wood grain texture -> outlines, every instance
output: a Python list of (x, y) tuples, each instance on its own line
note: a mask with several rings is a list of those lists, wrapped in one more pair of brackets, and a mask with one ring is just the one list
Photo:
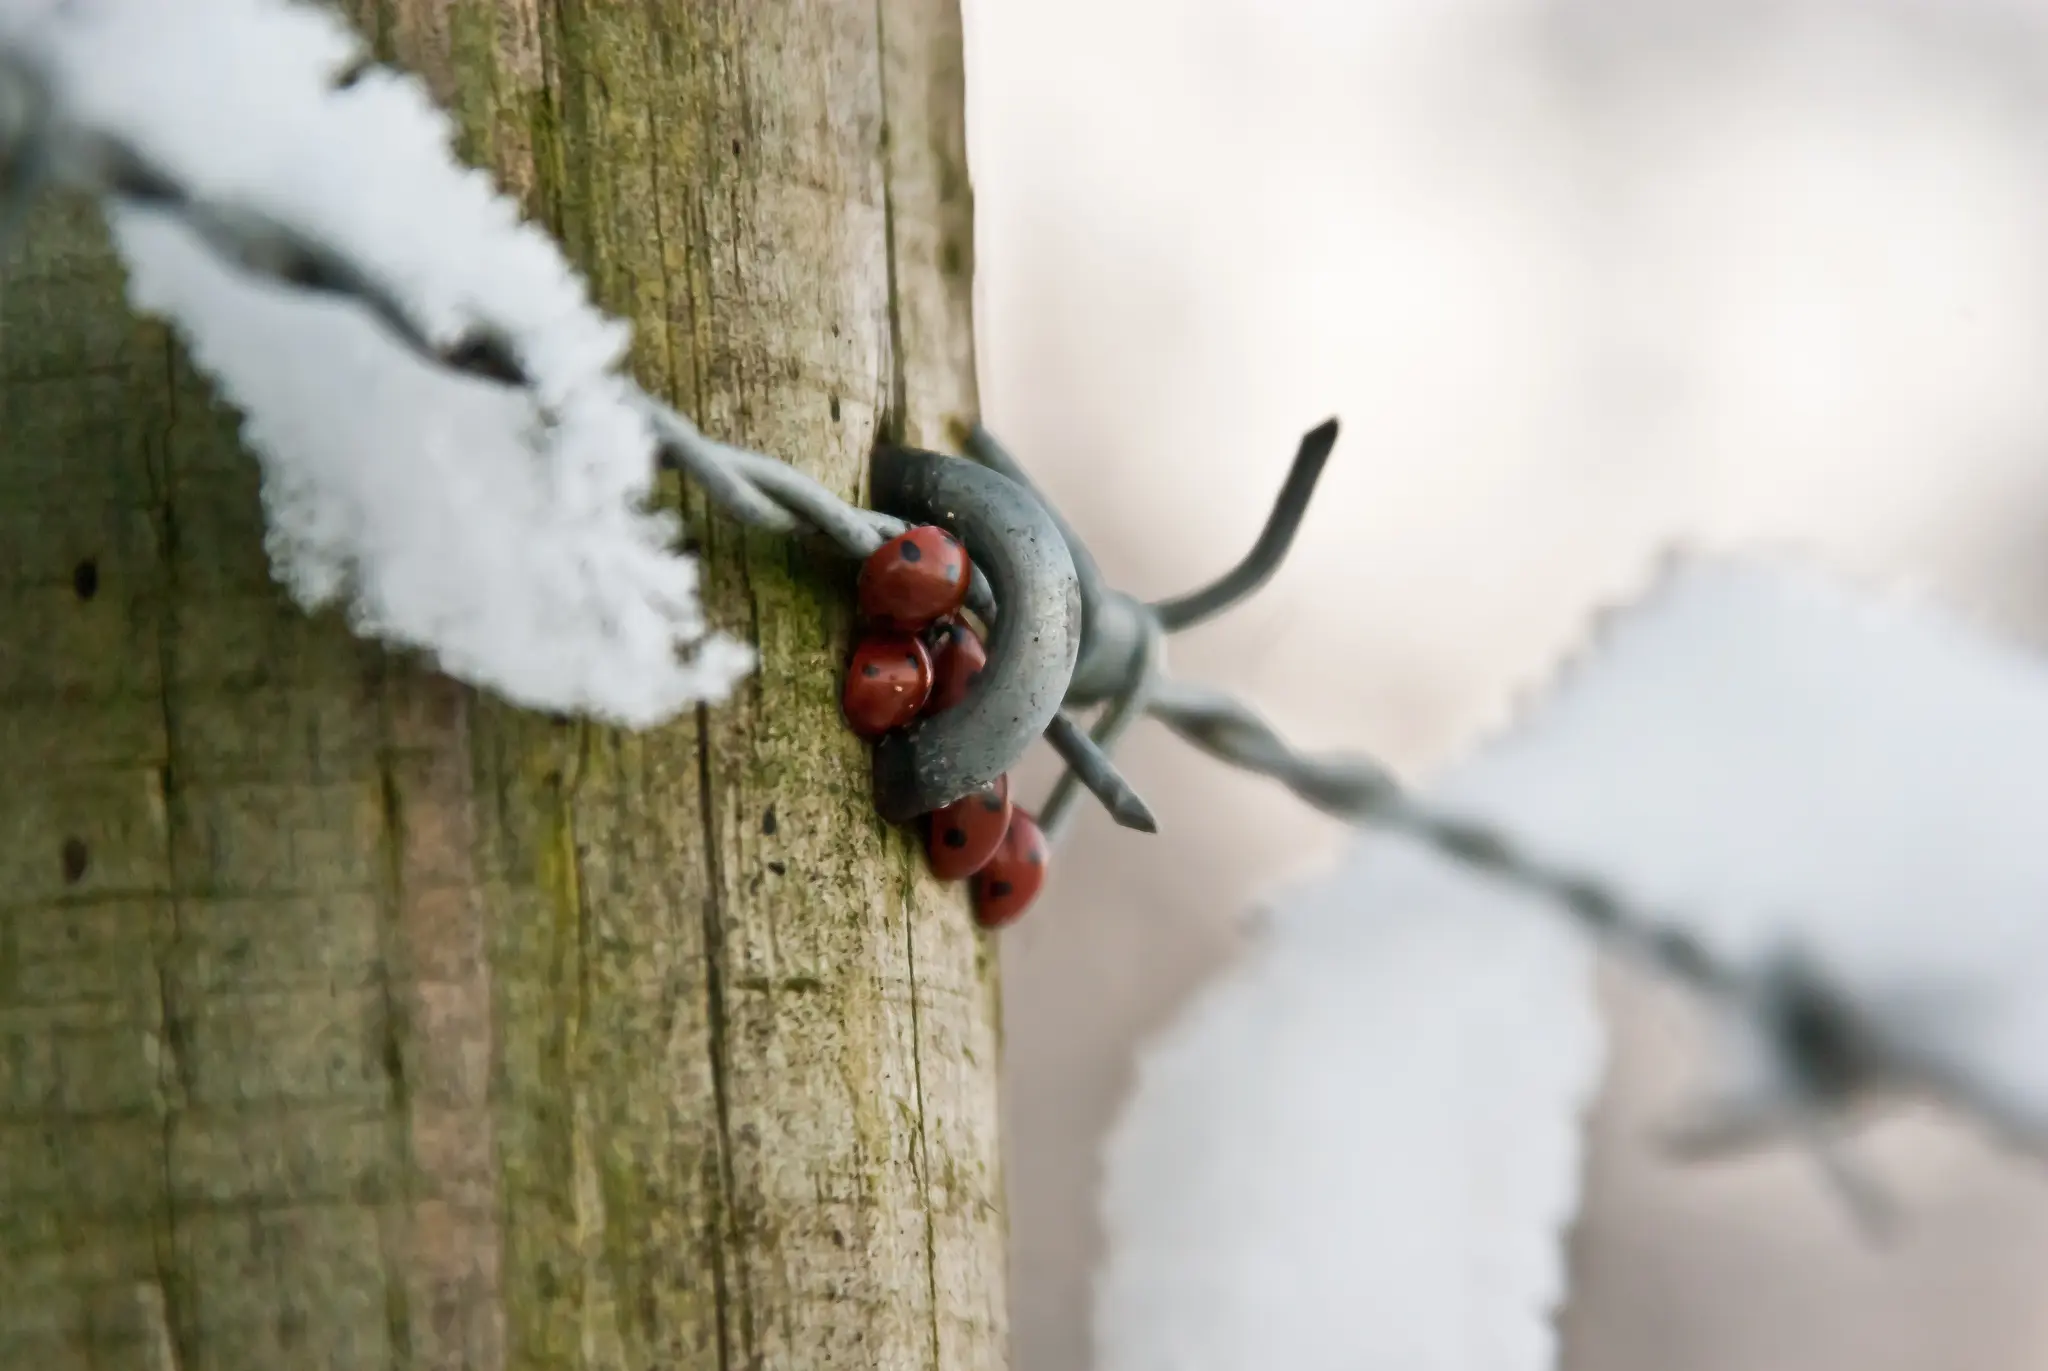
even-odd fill
[[(997, 1368), (1006, 1364), (992, 964), (959, 903), (868, 807), (866, 753), (836, 718), (837, 680), (850, 629), (851, 568), (804, 544), (743, 533), (672, 484), (702, 551), (712, 617), (760, 644), (763, 667), (731, 704), (638, 735), (533, 716), (476, 695), (285, 604), (263, 560), (256, 466), (163, 330), (126, 314), (117, 268), (86, 206), (43, 210), (0, 299), (0, 1366), (241, 1371), (257, 1368)], [(458, 115), (468, 156), (491, 165), (588, 271), (601, 301), (636, 326), (635, 372), (713, 431), (784, 455), (852, 497), (879, 434), (938, 445), (973, 413), (969, 223), (956, 0), (632, 4), (561, 0), (357, 0), (351, 14), (382, 53), (419, 71)]]

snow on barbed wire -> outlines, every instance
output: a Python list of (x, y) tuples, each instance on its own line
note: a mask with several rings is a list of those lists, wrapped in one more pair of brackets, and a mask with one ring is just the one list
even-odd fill
[[(1099, 1371), (1357, 1371), (1541, 1371), (1555, 1362), (1547, 1315), (1564, 1288), (1559, 1233), (1575, 1201), (1576, 1120), (1592, 1090), (1598, 1050), (1573, 924), (1691, 984), (1720, 1030), (1719, 1086), (1672, 1137), (1686, 1157), (1778, 1141), (1816, 1145), (1829, 1178), (1866, 1222), (1889, 1218), (1884, 1191), (1844, 1154), (1843, 1133), (1868, 1104), (1917, 1095), (1958, 1107), (2024, 1150), (2048, 1142), (2048, 661), (1925, 605), (1858, 594), (1801, 569), (1762, 562), (1676, 561), (1645, 598), (1607, 618), (1584, 651), (1498, 738), (1389, 811), (1336, 874), (1282, 898), (1251, 953), (1142, 1056), (1134, 1093), (1107, 1153), (1104, 1216), (1109, 1253), (1096, 1287)], [(1472, 860), (1495, 847), (1443, 838), (1493, 833), (1517, 861)]]
[(1594, 874), (1628, 905), (1687, 937), (1737, 988), (1719, 1007), (1739, 1018), (1737, 1038), (1800, 1030), (1811, 1051), (1813, 1023), (1754, 1022), (1783, 1008), (1787, 978), (1816, 985), (1839, 1017), (1823, 1077), (1778, 1042), (1732, 1084), (1742, 1089), (1723, 1102), (1756, 1127), (1728, 1134), (1754, 1141), (1772, 1125), (1797, 1130), (1809, 1113), (1898, 1094), (1927, 1094), (1965, 1108), (2021, 1147), (2048, 1142), (2048, 916), (2048, 845), (2038, 841), (2048, 805), (2048, 660), (1926, 603), (1862, 593), (1782, 563), (1676, 562), (1649, 596), (1609, 620), (1594, 645), (1508, 733), (1481, 753), (1444, 801), (1561, 864)]
[(677, 551), (678, 521), (645, 507), (655, 479), (654, 437), (621, 368), (629, 331), (597, 310), (557, 247), (481, 174), (454, 158), (450, 123), (413, 77), (358, 64), (361, 45), (342, 22), (319, 8), (286, 0), (79, 0), (9, 10), (8, 36), (33, 53), (65, 121), (115, 135), (200, 197), (269, 214), (374, 277), (427, 339), (444, 346), (478, 333), (505, 340), (531, 385), (500, 387), (426, 363), (355, 302), (271, 285), (222, 262), (188, 226), (147, 206), (108, 206), (134, 305), (171, 321), (202, 368), (244, 417), (244, 437), (262, 461), (273, 566), (303, 606), (345, 602), (359, 630), (431, 653), (443, 669), (521, 704), (646, 725), (727, 693), (753, 661), (745, 646), (707, 630), (694, 561)]

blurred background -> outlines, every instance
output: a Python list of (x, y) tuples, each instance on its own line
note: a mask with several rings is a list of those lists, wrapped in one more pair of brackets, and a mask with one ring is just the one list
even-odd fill
[[(1128, 589), (1159, 596), (1206, 580), (1249, 545), (1302, 430), (1335, 412), (1345, 432), (1291, 565), (1254, 603), (1174, 644), (1175, 670), (1240, 692), (1300, 743), (1367, 748), (1418, 779), (1499, 728), (1601, 607), (1637, 590), (1669, 547), (1786, 547), (1861, 581), (1927, 595), (2038, 643), (2048, 617), (2048, 0), (967, 0), (984, 408)], [(1611, 1079), (1596, 1117), (1565, 1332), (1564, 1371), (1988, 1371), (2048, 1364), (2048, 1181), (1942, 1119), (1909, 1118), (1869, 1132), (1860, 1148), (1907, 1207), (1911, 1222), (1888, 1250), (1865, 1247), (1802, 1156), (1788, 1152), (1696, 1171), (1667, 1164), (1650, 1144), (1698, 1066), (1682, 1007), (1658, 989), (1610, 975)], [(1166, 831), (1140, 840), (1087, 813), (1069, 840), (1048, 898), (1003, 940), (1018, 1371), (1085, 1369), (1098, 1155), (1140, 1046), (1235, 950), (1260, 897), (1330, 859), (1344, 835), (1274, 788), (1207, 763), (1146, 726), (1123, 753)]]

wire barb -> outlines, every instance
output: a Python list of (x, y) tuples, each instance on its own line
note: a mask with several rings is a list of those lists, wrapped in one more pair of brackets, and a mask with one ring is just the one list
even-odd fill
[(1158, 833), (1157, 820), (1144, 801), (1116, 769), (1101, 746), (1065, 712), (1057, 714), (1045, 733), (1046, 739), (1070, 769), (1069, 774), (1098, 798), (1120, 826), (1151, 834)]
[(1153, 604), (1151, 608), (1166, 632), (1178, 632), (1207, 620), (1241, 602), (1267, 582), (1278, 569), (1292, 545), (1338, 437), (1339, 421), (1333, 417), (1307, 432), (1302, 439), (1286, 479), (1257, 541), (1241, 562), (1209, 585), (1186, 595)]
[[(1141, 659), (1126, 689), (1107, 704), (1088, 736), (1091, 743), (1104, 755), (1113, 749), (1131, 723), (1144, 714), (1162, 670), (1160, 637), (1155, 624), (1141, 648)], [(1071, 814), (1073, 802), (1087, 782), (1077, 767), (1059, 777), (1037, 817), (1049, 841), (1056, 841)], [(1156, 832), (1156, 824), (1147, 810), (1144, 825), (1128, 822), (1111, 803), (1111, 814), (1127, 827), (1140, 827), (1147, 832)]]

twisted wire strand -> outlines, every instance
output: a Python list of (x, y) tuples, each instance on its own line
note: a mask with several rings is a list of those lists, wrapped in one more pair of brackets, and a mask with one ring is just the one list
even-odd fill
[(1350, 823), (1401, 832), (1464, 866), (1546, 899), (1586, 932), (1705, 993), (1733, 992), (1740, 978), (1679, 927), (1678, 921), (1630, 907), (1623, 897), (1599, 881), (1553, 865), (1525, 850), (1500, 829), (1435, 807), (1404, 787), (1382, 765), (1360, 754), (1309, 755), (1293, 749), (1253, 710), (1221, 692), (1170, 680), (1156, 682), (1147, 711), (1188, 744), (1237, 768), (1276, 780), (1313, 808)]

